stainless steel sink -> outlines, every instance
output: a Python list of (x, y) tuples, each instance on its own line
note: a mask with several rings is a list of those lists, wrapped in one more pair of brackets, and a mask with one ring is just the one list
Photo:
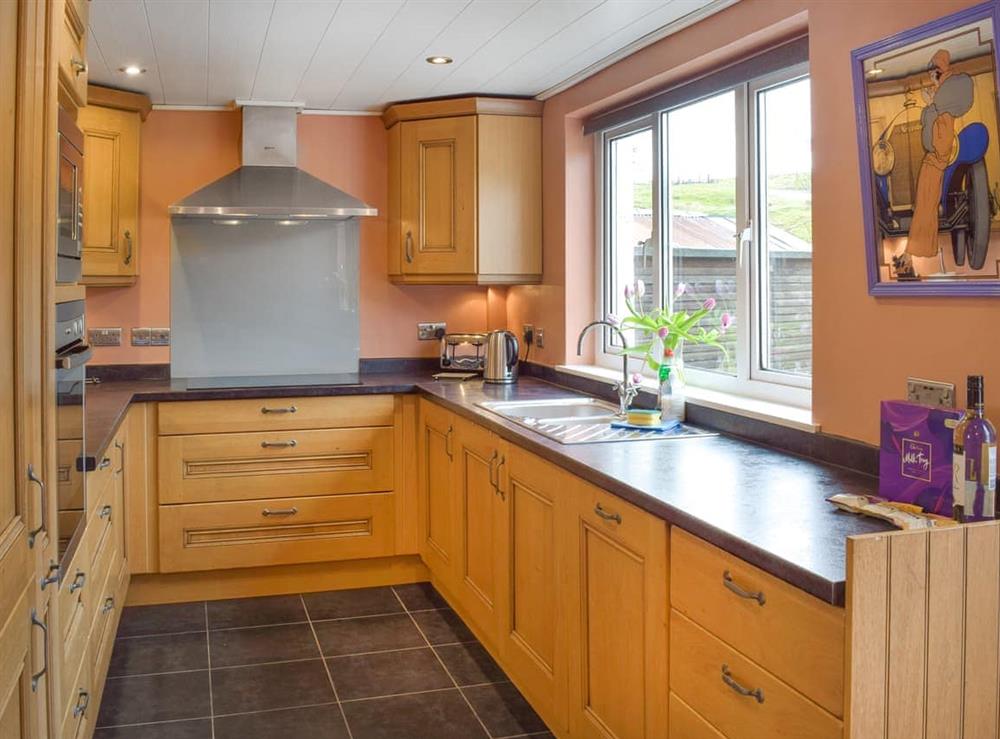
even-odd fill
[(585, 396), (571, 396), (557, 399), (517, 401), (489, 401), (478, 403), (480, 407), (563, 444), (573, 444), (690, 438), (716, 435), (683, 424), (673, 431), (665, 432), (653, 430), (612, 428), (611, 423), (619, 419), (616, 406), (603, 401)]

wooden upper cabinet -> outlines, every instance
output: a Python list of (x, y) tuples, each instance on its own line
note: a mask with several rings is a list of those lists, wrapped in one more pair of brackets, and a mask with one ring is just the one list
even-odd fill
[(382, 115), (389, 132), (389, 276), (394, 282), (428, 284), (527, 284), (541, 281), (541, 102), (481, 97), (394, 105)]
[(79, 110), (78, 123), (84, 134), (84, 153), (85, 159), (83, 196), (84, 230), (82, 282), (89, 285), (115, 285), (132, 284), (138, 274), (138, 251), (140, 126), (149, 109), (149, 100), (146, 96), (91, 86), (89, 98), (92, 104)]
[(60, 104), (69, 111), (73, 112), (87, 104), (88, 80), (88, 66), (86, 58), (86, 35), (89, 13), (89, 3), (85, 0), (64, 0), (64, 11), (62, 21), (59, 25), (58, 54), (58, 87)]

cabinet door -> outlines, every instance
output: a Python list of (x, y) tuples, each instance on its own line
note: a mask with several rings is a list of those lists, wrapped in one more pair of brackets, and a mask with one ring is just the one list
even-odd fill
[(566, 604), (575, 611), (568, 621), (570, 632), (570, 723), (572, 736), (600, 739), (659, 739), (667, 734), (667, 540), (665, 523), (592, 486), (578, 482), (575, 498), (574, 531), (569, 535)]
[(470, 275), (476, 272), (476, 208), (477, 188), (476, 165), (476, 120), (474, 116), (401, 122), (400, 151), (400, 226), (402, 251), (401, 268), (404, 274)]
[(503, 580), (498, 591), (500, 620), (498, 650), (506, 670), (532, 704), (553, 728), (565, 729), (567, 688), (566, 649), (566, 631), (560, 625), (571, 612), (560, 597), (560, 567), (557, 556), (564, 543), (565, 522), (571, 514), (565, 494), (572, 489), (572, 476), (512, 445), (499, 475), (504, 507), (500, 520), (501, 562), (507, 565), (501, 574)]
[(456, 512), (458, 535), (456, 596), (463, 614), (473, 621), (484, 641), (494, 644), (498, 626), (498, 595), (505, 570), (500, 543), (500, 521), (504, 508), (497, 481), (502, 461), (500, 442), (492, 433), (473, 423), (456, 418), (456, 453), (454, 477)]
[(93, 106), (80, 109), (78, 123), (84, 134), (84, 152), (85, 158), (83, 196), (84, 219), (83, 240), (83, 281), (88, 284), (120, 284), (132, 282), (137, 274), (138, 254), (139, 135), (140, 113)]
[(418, 473), (420, 482), (418, 503), (419, 517), (419, 547), (422, 558), (436, 578), (449, 588), (453, 583), (456, 532), (454, 524), (454, 511), (452, 481), (454, 446), (454, 420), (451, 414), (437, 405), (421, 400), (419, 410)]

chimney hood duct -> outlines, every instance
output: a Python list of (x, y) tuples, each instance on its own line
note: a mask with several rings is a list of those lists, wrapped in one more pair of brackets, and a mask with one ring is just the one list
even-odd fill
[(294, 106), (246, 105), (242, 109), (243, 126), (242, 139), (242, 166), (232, 172), (196, 191), (168, 208), (169, 215), (176, 217), (243, 219), (265, 219), (295, 221), (322, 220), (343, 220), (356, 217), (377, 215), (377, 209), (297, 168), (297, 143), (296, 120), (298, 112)]

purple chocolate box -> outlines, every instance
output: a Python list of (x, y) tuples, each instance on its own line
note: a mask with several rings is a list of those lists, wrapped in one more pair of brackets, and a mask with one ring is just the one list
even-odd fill
[(881, 401), (881, 433), (879, 477), (879, 495), (889, 500), (916, 504), (928, 512), (950, 517), (952, 510), (951, 480), (952, 468), (953, 424), (963, 415), (961, 410), (920, 405), (900, 400)]

